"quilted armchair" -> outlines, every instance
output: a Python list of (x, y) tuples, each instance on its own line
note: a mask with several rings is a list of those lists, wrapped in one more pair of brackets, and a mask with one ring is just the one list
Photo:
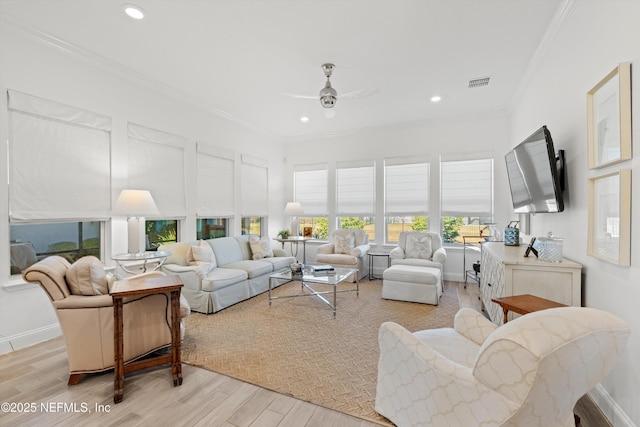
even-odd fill
[[(86, 256), (71, 264), (64, 258), (59, 256), (50, 256), (27, 268), (23, 274), (25, 281), (38, 283), (50, 299), (59, 321), (66, 343), (70, 373), (68, 385), (77, 384), (86, 373), (101, 372), (114, 367), (114, 318), (112, 297), (108, 294), (108, 290), (115, 280), (107, 275), (102, 264), (96, 257)], [(157, 294), (138, 298), (125, 299), (123, 304), (124, 336), (124, 357), (125, 363), (139, 358), (171, 344), (170, 317), (170, 297), (166, 294)], [(188, 316), (190, 311), (188, 303), (182, 295), (180, 311), (181, 318)], [(161, 272), (150, 272), (130, 277), (125, 280), (147, 276), (165, 275)], [(180, 333), (184, 333), (182, 323)]]
[(316, 262), (322, 264), (328, 264), (338, 268), (343, 268), (358, 269), (358, 279), (364, 277), (365, 273), (364, 258), (370, 247), (368, 243), (368, 236), (363, 230), (357, 229), (339, 229), (333, 231), (330, 235), (330, 243), (317, 246)]
[(443, 272), (443, 265), (447, 258), (446, 252), (442, 244), (441, 236), (437, 233), (427, 232), (408, 231), (406, 232), (401, 232), (399, 236), (398, 246), (394, 248), (390, 251), (390, 259), (391, 265), (408, 265), (438, 268)]
[(574, 426), (573, 409), (578, 399), (609, 374), (629, 334), (628, 324), (616, 316), (593, 308), (563, 307), (534, 312), (497, 327), (476, 311), (465, 307), (455, 315), (454, 328), (435, 329), (411, 333), (398, 324), (388, 322), (381, 325), (379, 332), (380, 355), (375, 410), (399, 426)]

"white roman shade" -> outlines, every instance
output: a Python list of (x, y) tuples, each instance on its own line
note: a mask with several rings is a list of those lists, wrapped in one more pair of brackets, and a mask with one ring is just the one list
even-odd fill
[(371, 160), (369, 161), (361, 161), (337, 162), (336, 179), (337, 197), (336, 216), (374, 216), (375, 212), (375, 162)]
[(493, 217), (493, 159), (451, 160), (441, 161), (441, 212), (442, 216)]
[(197, 142), (197, 200), (196, 215), (201, 218), (214, 217), (229, 217), (234, 215), (234, 170), (235, 164), (233, 151), (227, 149)]
[(385, 216), (422, 216), (427, 215), (429, 206), (429, 176), (430, 166), (427, 159), (407, 158), (393, 158), (389, 159), (385, 159)]
[(104, 220), (110, 216), (111, 204), (111, 169), (110, 148), (111, 118), (74, 107), (14, 91), (8, 89), (9, 129), (9, 210), (11, 223), (43, 221), (89, 220)]
[(327, 216), (327, 204), (328, 172), (327, 164), (299, 165), (294, 166), (294, 200), (301, 204), (304, 210), (304, 216)]
[(241, 186), (242, 202), (241, 213), (243, 217), (260, 216), (268, 216), (268, 164), (267, 160), (262, 159), (244, 154), (241, 154)]
[(161, 218), (182, 218), (186, 217), (185, 192), (185, 180), (184, 153), (187, 142), (186, 138), (178, 136), (132, 123), (128, 123), (128, 152), (129, 156), (128, 171), (128, 188), (149, 190), (157, 205)]

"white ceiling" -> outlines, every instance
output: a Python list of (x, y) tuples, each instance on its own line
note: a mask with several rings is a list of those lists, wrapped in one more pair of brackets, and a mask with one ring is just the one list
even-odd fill
[[(505, 112), (564, 0), (131, 0), (147, 12), (144, 21), (135, 21), (125, 15), (119, 0), (0, 0), (0, 11), (5, 21), (89, 55), (119, 69), (126, 68), (149, 78), (159, 85), (263, 132), (293, 140), (375, 126), (458, 117), (474, 117)], [(331, 82), (339, 94), (367, 88), (378, 88), (378, 94), (366, 98), (337, 100), (334, 119), (325, 119), (319, 101), (296, 99), (277, 94), (283, 92), (316, 95), (326, 82), (320, 66), (327, 61), (337, 65)], [(491, 76), (490, 86), (472, 89), (467, 88), (469, 79)], [(428, 100), (435, 93), (443, 97), (441, 103), (433, 104)], [(307, 124), (299, 120), (304, 114), (311, 119)]]

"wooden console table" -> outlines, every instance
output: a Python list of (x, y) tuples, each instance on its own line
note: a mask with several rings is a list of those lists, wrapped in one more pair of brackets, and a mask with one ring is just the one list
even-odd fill
[[(131, 372), (150, 367), (170, 363), (172, 367), (173, 381), (175, 387), (182, 384), (181, 348), (180, 337), (180, 295), (183, 284), (179, 276), (158, 276), (154, 277), (119, 281), (115, 283), (110, 294), (113, 300), (114, 314), (114, 403), (119, 403), (123, 400), (124, 380), (125, 374)], [(124, 365), (123, 338), (123, 298), (157, 294), (170, 292), (171, 298), (171, 354), (162, 355), (155, 357), (140, 360)]]
[(498, 304), (502, 307), (504, 315), (503, 323), (507, 323), (508, 319), (508, 312), (511, 311), (522, 315), (541, 310), (550, 308), (563, 307), (567, 307), (567, 305), (528, 294), (519, 295), (497, 298), (493, 298), (492, 301)]

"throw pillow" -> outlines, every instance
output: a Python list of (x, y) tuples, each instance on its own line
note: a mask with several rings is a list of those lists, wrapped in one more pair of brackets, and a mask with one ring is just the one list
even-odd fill
[(187, 264), (190, 265), (200, 266), (201, 265), (208, 264), (211, 266), (210, 269), (217, 268), (217, 263), (216, 258), (211, 246), (202, 240), (200, 240), (198, 245), (193, 245), (189, 247), (186, 254)]
[(405, 253), (407, 258), (412, 258), (431, 259), (432, 253), (431, 240), (429, 236), (419, 238), (415, 236), (409, 235), (406, 240), (406, 249)]
[(267, 257), (272, 257), (274, 256), (269, 237), (267, 236), (260, 238), (254, 235), (249, 235), (249, 241), (252, 253), (252, 259), (255, 260)]
[(71, 294), (88, 296), (99, 295), (108, 295), (108, 284), (107, 275), (104, 269), (104, 266), (96, 256), (85, 256), (73, 263), (67, 270), (65, 277)]
[(355, 246), (355, 236), (352, 232), (346, 236), (342, 236), (337, 234), (334, 237), (335, 253), (340, 253), (350, 255)]

